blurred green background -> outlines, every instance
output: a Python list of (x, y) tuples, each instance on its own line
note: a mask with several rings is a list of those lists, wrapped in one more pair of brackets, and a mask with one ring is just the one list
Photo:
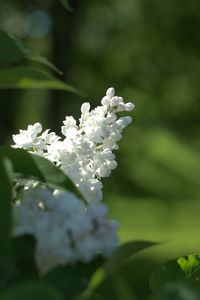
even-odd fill
[[(104, 199), (109, 203), (112, 216), (120, 221), (120, 233), (122, 241), (133, 240), (145, 240), (162, 241), (160, 245), (144, 252), (129, 262), (122, 268), (121, 277), (110, 278), (101, 288), (101, 293), (106, 299), (146, 299), (148, 292), (148, 275), (155, 266), (169, 259), (182, 255), (200, 251), (200, 153), (200, 134), (200, 0), (174, 0), (165, 1), (153, 0), (103, 0), (71, 1), (73, 12), (67, 11), (58, 0), (35, 0), (31, 1), (21, 0), (12, 1), (0, 0), (0, 27), (13, 34), (37, 52), (52, 61), (64, 74), (55, 76), (71, 84), (84, 93), (84, 97), (60, 91), (38, 90), (0, 90), (1, 107), (0, 114), (1, 134), (1, 143), (11, 143), (11, 135), (29, 124), (39, 121), (47, 128), (51, 128), (58, 132), (65, 115), (79, 116), (81, 102), (90, 101), (93, 107), (97, 105), (108, 87), (113, 86), (118, 94), (135, 103), (137, 109), (132, 113), (133, 122), (125, 132), (120, 145), (120, 150), (116, 153), (119, 165), (110, 178), (104, 180)], [(110, 290), (116, 293), (109, 295)], [(109, 285), (114, 289), (105, 288)]]

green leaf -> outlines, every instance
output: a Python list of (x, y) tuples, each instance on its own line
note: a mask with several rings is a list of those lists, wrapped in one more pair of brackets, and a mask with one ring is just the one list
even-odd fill
[(57, 69), (57, 67), (50, 62), (45, 58), (41, 56), (36, 53), (31, 49), (22, 44), (20, 40), (19, 40), (15, 37), (2, 30), (0, 30), (0, 64), (4, 64), (19, 63), (24, 62), (22, 61), (26, 59), (35, 61), (40, 63), (50, 68), (60, 74), (62, 74), (62, 72)]
[(11, 35), (2, 30), (0, 30), (0, 64), (4, 65), (7, 64), (18, 63), (24, 60), (24, 54), (23, 52), (17, 44)]
[(146, 241), (131, 241), (133, 242), (128, 242), (124, 244), (117, 248), (117, 249), (113, 254), (110, 259), (107, 260), (103, 267), (104, 267), (105, 272), (108, 273), (113, 272), (118, 268), (128, 259), (139, 252), (145, 249), (155, 245), (158, 244), (158, 243)]
[(62, 90), (79, 94), (77, 90), (76, 89), (61, 81), (57, 79), (45, 72), (35, 68), (27, 66), (16, 66), (18, 67), (5, 68), (7, 69), (0, 70), (0, 88), (3, 89), (30, 89), (28, 88), (35, 89), (53, 89)]
[(0, 295), (0, 300), (34, 300), (38, 299), (45, 300), (64, 300), (58, 290), (53, 286), (47, 283), (39, 281), (32, 281), (30, 282), (22, 283), (15, 286), (11, 288)]
[(43, 65), (47, 66), (48, 67), (56, 72), (61, 75), (64, 73), (62, 72), (52, 63), (47, 59), (46, 58), (39, 55), (35, 53), (34, 52), (33, 50), (26, 48), (24, 48), (24, 49), (26, 56), (27, 59), (35, 61), (42, 64)]
[(75, 93), (80, 94), (76, 89), (69, 85), (55, 78), (49, 74), (39, 69), (28, 66), (21, 66), (28, 60), (35, 61), (61, 74), (63, 73), (54, 65), (45, 58), (37, 54), (31, 49), (25, 46), (17, 39), (4, 31), (0, 30), (0, 65), (6, 66), (14, 63), (14, 64), (18, 66), (9, 67), (0, 70), (0, 88), (19, 88), (46, 89), (54, 89), (63, 90)]
[(88, 295), (91, 295), (96, 288), (110, 275), (114, 274), (122, 265), (124, 263), (130, 258), (134, 255), (135, 255), (139, 252), (152, 246), (158, 244), (154, 242), (144, 241), (134, 241), (132, 242), (128, 242), (124, 244), (117, 248), (117, 249), (108, 260), (107, 259), (103, 265), (99, 268), (92, 278), (89, 285), (87, 292)]
[(176, 259), (168, 262), (164, 265), (157, 268), (151, 275), (149, 280), (151, 289), (156, 298), (154, 299), (163, 300), (192, 300), (192, 299), (196, 300), (200, 299), (200, 286), (198, 281), (192, 281), (187, 279), (186, 275), (181, 268)]
[(180, 281), (182, 282), (186, 280), (186, 277), (184, 273), (180, 267), (176, 260), (173, 260), (168, 262), (162, 266), (159, 267), (154, 271), (152, 273), (149, 280), (151, 290), (154, 291), (158, 290), (170, 282), (175, 282)]
[(31, 178), (36, 179), (43, 183), (49, 184), (49, 185), (54, 187), (66, 189), (77, 194), (79, 194), (76, 188), (70, 179), (58, 168), (49, 161), (37, 155), (29, 153), (22, 149), (15, 149), (8, 147), (2, 146), (0, 149), (0, 157), (4, 158), (4, 159), (8, 158), (12, 163), (14, 172), (18, 177), (25, 178)]
[(35, 51), (30, 48), (27, 47), (21, 43), (22, 42), (16, 39), (16, 43), (18, 44), (24, 55), (24, 58), (30, 60), (37, 62), (53, 70), (59, 74), (63, 74), (62, 73), (53, 63), (52, 64), (49, 60), (42, 56), (36, 53), (35, 52)]
[(177, 261), (177, 262), (180, 266), (183, 271), (187, 277), (188, 278), (195, 281), (200, 279), (200, 257), (197, 255), (189, 255), (185, 257), (180, 257)]
[(49, 282), (57, 286), (62, 293), (65, 298), (66, 299), (70, 299), (76, 296), (77, 296), (84, 291), (87, 287), (90, 279), (93, 274), (102, 263), (102, 262), (101, 258), (97, 258), (92, 262), (88, 264), (81, 263), (77, 263), (71, 266), (61, 267), (59, 267), (49, 272), (44, 278), (44, 280)]

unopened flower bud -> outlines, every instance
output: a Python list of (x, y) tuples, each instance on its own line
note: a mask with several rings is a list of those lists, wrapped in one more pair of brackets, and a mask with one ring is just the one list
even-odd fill
[(81, 109), (82, 114), (89, 113), (90, 107), (90, 103), (86, 102), (82, 104)]
[(104, 105), (109, 106), (110, 102), (110, 98), (108, 96), (104, 96), (101, 101), (101, 104)]
[(132, 111), (135, 107), (135, 105), (133, 103), (129, 102), (125, 104), (125, 110), (128, 111)]
[(112, 87), (108, 89), (106, 93), (106, 97), (107, 96), (110, 98), (114, 97), (115, 93), (115, 89)]

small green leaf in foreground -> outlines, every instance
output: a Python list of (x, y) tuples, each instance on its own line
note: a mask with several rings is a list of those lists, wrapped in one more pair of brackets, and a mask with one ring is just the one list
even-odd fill
[(62, 90), (70, 92), (77, 93), (78, 95), (78, 91), (74, 88), (63, 82), (57, 79), (45, 72), (35, 68), (27, 66), (16, 66), (18, 67), (13, 67), (0, 70), (0, 88), (3, 89), (30, 89), (28, 88), (35, 89), (53, 89)]
[[(180, 265), (180, 260), (178, 264), (177, 260), (172, 260), (163, 265), (159, 267), (151, 274), (149, 282), (150, 283), (150, 287), (156, 300), (196, 300), (200, 299), (200, 285), (196, 278), (187, 278), (186, 275)], [(184, 266), (187, 270), (186, 274), (190, 268), (191, 271), (191, 264), (189, 263), (190, 266), (187, 268)], [(182, 264), (182, 259), (181, 262)]]
[(16, 175), (22, 178), (31, 178), (36, 179), (41, 182), (57, 187), (61, 188), (66, 189), (79, 195), (78, 191), (72, 182), (61, 170), (46, 159), (34, 154), (32, 154), (22, 149), (14, 149), (10, 147), (2, 146), (0, 148), (0, 157), (5, 159), (9, 159), (12, 163), (13, 169)]
[(139, 252), (145, 249), (155, 245), (157, 244), (156, 242), (142, 241), (131, 241), (133, 242), (128, 242), (124, 244), (117, 248), (117, 249), (113, 254), (110, 259), (107, 260), (104, 266), (105, 271), (108, 272), (112, 272), (117, 268), (118, 268), (128, 259)]
[(59, 74), (62, 74), (62, 72), (52, 63), (47, 59), (45, 57), (41, 56), (33, 51), (33, 50), (27, 47), (26, 47), (19, 42), (18, 42), (23, 52), (26, 59), (37, 62), (53, 70)]
[(86, 293), (90, 296), (94, 290), (95, 289), (105, 280), (107, 276), (114, 273), (117, 269), (121, 267), (121, 265), (127, 261), (127, 260), (141, 251), (157, 244), (156, 242), (144, 241), (131, 241), (133, 242), (128, 242), (124, 244), (117, 248), (117, 249), (108, 260), (107, 259), (103, 265), (97, 270), (92, 278), (88, 289)]
[(200, 257), (197, 255), (189, 255), (185, 257), (180, 257), (177, 261), (177, 262), (181, 268), (184, 272), (187, 277), (188, 278), (192, 279), (193, 278), (195, 280), (199, 280), (200, 278)]
[(16, 63), (23, 61), (24, 57), (23, 51), (20, 48), (15, 41), (13, 37), (4, 31), (2, 30), (0, 30), (0, 64), (2, 65)]
[(36, 53), (31, 49), (22, 44), (20, 40), (6, 32), (2, 30), (0, 30), (0, 64), (4, 65), (9, 64), (15, 63), (16, 64), (20, 64), (26, 60), (24, 59), (35, 61), (50, 68), (60, 74), (63, 74), (57, 68), (57, 67), (50, 62), (44, 57), (41, 56)]

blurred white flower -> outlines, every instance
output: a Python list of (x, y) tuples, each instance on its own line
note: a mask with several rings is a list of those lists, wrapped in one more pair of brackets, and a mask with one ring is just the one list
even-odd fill
[(16, 237), (25, 234), (30, 234), (34, 236), (36, 240), (36, 247), (35, 258), (38, 269), (41, 275), (53, 268), (60, 265), (72, 264), (79, 261), (87, 263), (94, 259), (98, 253), (106, 257), (112, 254), (118, 243), (118, 237), (116, 231), (118, 228), (117, 222), (111, 220), (107, 221), (107, 208), (104, 204), (93, 202), (85, 206), (81, 200), (71, 193), (55, 191), (54, 194), (45, 188), (37, 188), (24, 191), (22, 195), (21, 201), (13, 206), (13, 230), (12, 234)]

